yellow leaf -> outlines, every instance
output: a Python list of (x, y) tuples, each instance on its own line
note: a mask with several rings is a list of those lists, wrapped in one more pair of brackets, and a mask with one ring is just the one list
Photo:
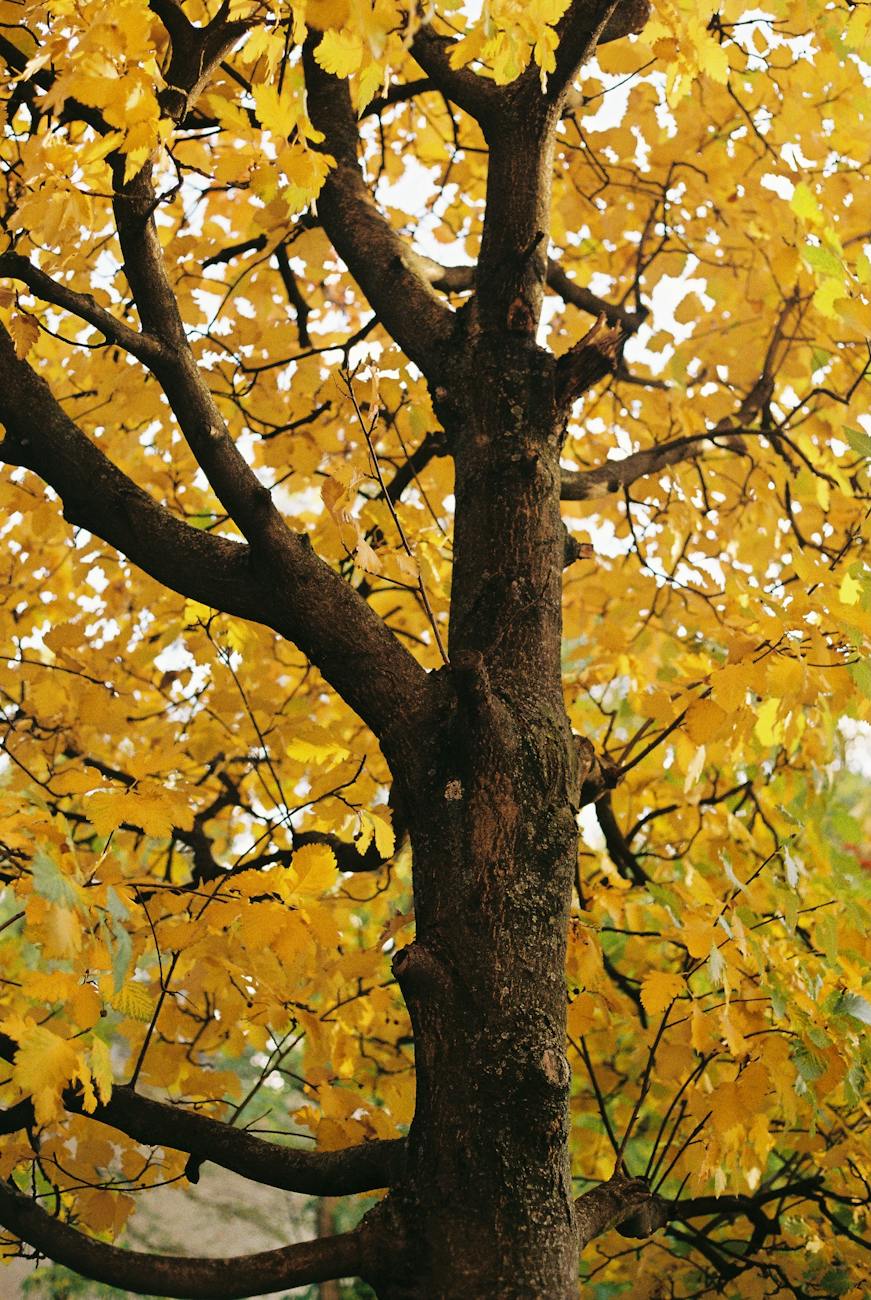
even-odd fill
[(705, 745), (721, 733), (728, 716), (724, 709), (711, 699), (704, 699), (693, 702), (688, 708), (685, 723), (686, 730), (691, 740), (697, 745)]
[(355, 558), (356, 565), (365, 572), (376, 575), (382, 572), (383, 566), (376, 552), (362, 536), (357, 543)]
[(641, 999), (645, 1009), (651, 1015), (656, 1015), (665, 1010), (685, 989), (685, 982), (682, 975), (675, 973), (654, 971), (647, 974), (642, 981), (641, 990)]
[(90, 1050), (90, 1068), (92, 1077), (101, 1102), (105, 1104), (110, 1099), (113, 1082), (110, 1047), (101, 1039), (94, 1036)]
[(755, 733), (762, 745), (769, 746), (779, 743), (783, 731), (782, 724), (776, 720), (781, 701), (777, 698), (770, 698), (762, 703), (758, 711)]
[(374, 835), (377, 850), (384, 859), (388, 858), (393, 854), (395, 847), (395, 837), (393, 828), (388, 811), (374, 810), (370, 815), (374, 829)]
[(711, 1050), (717, 1043), (716, 1037), (709, 1026), (709, 1020), (698, 1003), (694, 1003), (692, 1012), (691, 1025), (691, 1042), (695, 1051), (704, 1054)]
[(347, 21), (349, 14), (349, 0), (307, 0), (305, 8), (305, 20), (311, 27), (324, 31), (328, 28), (340, 28)]
[(690, 955), (694, 958), (699, 959), (707, 956), (715, 939), (715, 933), (709, 922), (702, 919), (696, 918), (688, 922), (681, 931), (681, 937)]
[(361, 36), (356, 32), (329, 30), (324, 35), (315, 52), (315, 60), (325, 71), (341, 78), (345, 78), (358, 69), (362, 61), (363, 49)]
[(590, 992), (580, 992), (569, 1004), (567, 1019), (569, 1035), (576, 1040), (589, 1032), (595, 1026), (595, 1019), (596, 999)]
[(70, 1017), (79, 1029), (90, 1029), (100, 1018), (102, 1007), (102, 1001), (96, 988), (91, 983), (83, 983), (76, 987), (70, 998), (68, 1006)]
[(312, 723), (295, 726), (295, 733), (285, 750), (287, 757), (302, 763), (324, 764), (328, 759), (339, 760), (347, 758), (350, 752), (345, 744), (335, 738), (324, 728)]
[(795, 187), (793, 194), (790, 200), (789, 205), (793, 212), (803, 220), (815, 225), (824, 224), (825, 216), (815, 196), (804, 182), (799, 182)]
[(45, 1027), (33, 1024), (13, 1057), (12, 1080), (24, 1094), (32, 1096), (37, 1123), (44, 1124), (57, 1116), (61, 1109), (60, 1094), (80, 1070), (80, 1054), (72, 1043), (58, 1036)]
[(100, 786), (105, 780), (104, 776), (95, 768), (87, 766), (82, 770), (65, 769), (52, 780), (52, 790), (59, 795), (67, 795), (85, 793), (89, 792)]
[(335, 883), (337, 876), (337, 865), (334, 851), (326, 844), (310, 844), (302, 847), (294, 853), (292, 866), (295, 877), (293, 887), (294, 892), (314, 897), (318, 897)]
[(124, 984), (121, 989), (110, 998), (110, 1005), (122, 1015), (130, 1019), (146, 1022), (150, 1020), (154, 1009), (154, 1000), (143, 985), (134, 981), (130, 981)]
[(81, 950), (83, 939), (82, 923), (75, 911), (51, 903), (47, 909), (44, 924), (43, 952), (46, 957), (55, 958), (64, 958), (73, 956)]
[(299, 101), (287, 92), (280, 96), (277, 87), (269, 84), (262, 84), (254, 87), (253, 92), (256, 116), (263, 128), (282, 138), (288, 138), (299, 123)]
[(850, 573), (845, 573), (839, 589), (839, 599), (842, 604), (851, 605), (858, 603), (862, 590), (861, 586), (857, 580), (852, 577)]
[(85, 802), (86, 815), (101, 838), (106, 838), (124, 821), (126, 806), (126, 791), (119, 789), (113, 790), (99, 790), (89, 796)]
[(727, 49), (712, 37), (701, 42), (697, 49), (698, 65), (700, 70), (719, 83), (725, 84), (728, 79), (730, 70)]
[(19, 359), (25, 359), (39, 336), (39, 327), (36, 320), (31, 316), (22, 312), (14, 312), (10, 319), (9, 330), (12, 337), (16, 354)]

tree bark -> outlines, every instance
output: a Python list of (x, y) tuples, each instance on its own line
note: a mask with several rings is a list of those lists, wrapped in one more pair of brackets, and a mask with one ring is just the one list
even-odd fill
[(576, 1294), (578, 1248), (567, 1150), (569, 1069), (564, 1053), (566, 996), (564, 974), (566, 932), (576, 851), (576, 815), (582, 774), (563, 702), (560, 674), (562, 527), (559, 514), (559, 427), (554, 396), (554, 360), (525, 336), (501, 331), (478, 335), (456, 360), (465, 431), (457, 447), (457, 495), (450, 662), (434, 684), (439, 696), (432, 744), (411, 770), (400, 762), (393, 767), (408, 818), (414, 856), (416, 940), (397, 954), (393, 965), (412, 1018), (416, 1046), (417, 1100), (404, 1180), (372, 1215), (404, 1247), (405, 1273), (371, 1277), (380, 1297), (547, 1297), (554, 1300)]

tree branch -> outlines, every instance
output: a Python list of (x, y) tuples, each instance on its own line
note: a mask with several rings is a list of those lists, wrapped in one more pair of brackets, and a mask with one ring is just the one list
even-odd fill
[(251, 1255), (228, 1258), (186, 1258), (122, 1250), (89, 1237), (51, 1215), (9, 1183), (0, 1181), (0, 1222), (8, 1230), (50, 1258), (94, 1280), (134, 1292), (196, 1300), (229, 1300), (346, 1276), (359, 1276), (363, 1266), (364, 1232), (358, 1231)]
[(711, 434), (680, 438), (680, 439), (629, 455), (621, 459), (610, 460), (594, 469), (582, 471), (561, 470), (561, 499), (579, 501), (603, 498), (617, 493), (640, 478), (654, 474), (671, 465), (696, 458), (703, 453), (705, 443), (711, 442)]
[[(109, 1100), (85, 1115), (79, 1094), (69, 1088), (62, 1098), (67, 1111), (113, 1127), (143, 1145), (168, 1147), (194, 1157), (200, 1163), (208, 1161), (265, 1185), (312, 1196), (344, 1196), (391, 1186), (399, 1180), (404, 1164), (406, 1143), (404, 1139), (368, 1141), (353, 1147), (327, 1151), (299, 1150), (267, 1141), (225, 1122), (177, 1106), (144, 1097), (129, 1087), (116, 1085)], [(35, 1125), (32, 1103), (26, 1099), (0, 1113), (0, 1133), (19, 1131)], [(12, 1063), (19, 1044), (0, 1032), (0, 1059)]]
[(318, 213), (325, 232), (374, 309), (383, 326), (405, 352), (430, 379), (441, 371), (441, 353), (454, 331), (454, 314), (439, 298), (419, 268), (419, 258), (379, 212), (363, 178), (357, 159), (358, 135), (347, 82), (323, 71), (314, 58), (314, 38), (310, 36), (302, 51), (311, 122), (326, 137), (321, 148), (335, 159), (336, 166), (329, 173), (318, 198)]
[(123, 181), (124, 159), (116, 158), (112, 163), (117, 187), (113, 204), (126, 275), (145, 329), (163, 345), (148, 365), (160, 382), (189, 446), (224, 508), (252, 545), (275, 557), (283, 553), (291, 534), (274, 505), (268, 488), (261, 483), (237, 448), (193, 357), (166, 267), (153, 216), (157, 201), (148, 165), (127, 183)]
[(566, 302), (575, 306), (596, 318), (604, 316), (608, 326), (621, 325), (627, 336), (635, 333), (649, 314), (647, 309), (637, 312), (631, 312), (619, 305), (610, 303), (570, 279), (562, 267), (552, 259), (548, 259), (547, 270), (547, 285)]
[(504, 93), (495, 83), (482, 77), (465, 67), (453, 68), (450, 63), (451, 47), (456, 43), (453, 38), (435, 33), (430, 24), (424, 24), (417, 31), (410, 47), (411, 54), (435, 86), (451, 101), (479, 122), (485, 132), (498, 120), (499, 109), (504, 99)]
[[(636, 332), (649, 313), (645, 310), (636, 314), (619, 305), (611, 303), (571, 280), (559, 263), (549, 258), (547, 262), (546, 285), (564, 300), (596, 318), (604, 316), (608, 325), (622, 325), (627, 336)], [(473, 290), (475, 286), (476, 269), (473, 265), (444, 266), (429, 257), (421, 256), (420, 262), (422, 271), (434, 288), (450, 293), (461, 293)]]
[(215, 69), (240, 37), (260, 20), (256, 18), (228, 20), (229, 4), (222, 4), (211, 21), (200, 28), (189, 22), (177, 0), (149, 0), (150, 8), (158, 15), (170, 38), (171, 54), (169, 66), (165, 74), (166, 85), (159, 95), (160, 107), (177, 123), (181, 122), (205, 87)]
[(584, 63), (592, 54), (598, 44), (606, 43), (642, 29), (650, 15), (650, 0), (604, 0), (573, 0), (557, 26), (559, 41), (556, 53), (556, 69), (549, 75), (546, 96), (551, 103), (559, 102)]
[(160, 356), (161, 346), (157, 339), (146, 333), (140, 333), (116, 318), (109, 312), (98, 305), (92, 295), (78, 292), (52, 278), (22, 255), (10, 251), (0, 254), (0, 273), (22, 282), (36, 296), (71, 313), (100, 331), (109, 342), (116, 344), (149, 366)]
[(66, 519), (102, 538), (166, 587), (217, 609), (270, 626), (295, 643), (378, 736), (406, 734), (428, 700), (427, 675), (364, 600), (314, 553), (307, 537), (287, 530), (280, 551), (268, 554), (188, 526), (156, 502), (113, 464), (67, 415), (43, 381), (26, 362), (17, 357), (7, 331), (0, 326), (0, 415), (7, 429), (0, 448), (0, 460), (33, 470), (60, 494)]
[(630, 848), (615, 818), (610, 791), (606, 792), (595, 803), (597, 819), (605, 839), (607, 849), (612, 861), (623, 877), (642, 887), (648, 883), (648, 878), (635, 855)]
[(575, 401), (596, 382), (616, 369), (626, 337), (624, 326), (620, 323), (609, 325), (603, 313), (591, 329), (567, 352), (558, 358), (556, 368), (556, 396), (558, 405), (567, 413)]
[(637, 1233), (645, 1237), (667, 1222), (667, 1211), (663, 1202), (652, 1194), (648, 1184), (641, 1178), (629, 1178), (621, 1173), (615, 1173), (609, 1180), (591, 1189), (575, 1201), (574, 1205), (581, 1251), (591, 1241), (611, 1228), (637, 1218), (636, 1228), (642, 1227), (641, 1219), (650, 1226), (647, 1231)]

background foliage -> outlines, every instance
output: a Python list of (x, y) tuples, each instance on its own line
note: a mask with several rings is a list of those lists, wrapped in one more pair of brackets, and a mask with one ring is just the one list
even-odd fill
[[(641, 36), (603, 46), (571, 96), (555, 153), (550, 290), (540, 342), (564, 353), (604, 310), (630, 334), (619, 368), (576, 408), (566, 435), (566, 521), (581, 555), (565, 576), (565, 693), (572, 724), (621, 775), (585, 819), (567, 975), (578, 1191), (611, 1174), (616, 1154), (669, 1198), (721, 1196), (702, 1224), (676, 1221), (648, 1242), (605, 1236), (582, 1261), (599, 1294), (666, 1295), (866, 1295), (868, 1287), (869, 825), (866, 791), (844, 768), (846, 743), (868, 716), (871, 589), (863, 538), (870, 484), (868, 5), (660, 1)], [(229, 1120), (258, 1108), (257, 1130), (327, 1149), (404, 1133), (414, 1110), (413, 1042), (387, 958), (413, 935), (409, 860), (376, 741), (295, 647), (269, 630), (179, 597), (62, 515), (58, 497), (30, 472), (3, 474), (0, 827), (0, 1027), (16, 1049), (0, 1080), (4, 1106), (32, 1096), (38, 1129), (2, 1139), (0, 1171), (93, 1234), (114, 1239), (146, 1188), (185, 1176), (185, 1155), (142, 1145), (87, 1118), (117, 1080)], [(314, 58), (351, 84), (368, 186), (459, 308), (480, 237), (487, 158), (479, 127), (422, 80), (408, 46), (422, 16), (393, 0), (232, 4), (240, 31), (186, 117), (175, 115), (163, 8), (136, 0), (0, 4), (0, 50), (6, 63), (0, 314), (15, 343), (84, 431), (136, 482), (201, 531), (237, 535), (178, 429), (157, 379), (20, 261), (122, 320), (134, 320), (112, 214), (109, 154), (124, 154), (126, 181), (153, 158), (157, 225), (192, 351), (233, 437), (291, 525), (361, 592), (429, 670), (441, 665), (450, 597), (452, 472), (443, 434), (416, 367), (391, 342), (319, 227), (316, 196), (332, 162), (309, 119), (299, 49), (307, 24), (323, 32)], [(551, 71), (561, 0), (493, 0), (478, 16), (451, 2), (430, 6), (443, 30), (461, 34), (451, 59), (505, 85), (531, 60)], [(304, 1097), (290, 1115), (270, 1103), (269, 1083), (289, 1071)], [(235, 1063), (251, 1052), (259, 1073), (245, 1092)], [(187, 18), (205, 24), (216, 7), (191, 2)], [(64, 1109), (68, 1087), (80, 1088), (84, 1115)]]

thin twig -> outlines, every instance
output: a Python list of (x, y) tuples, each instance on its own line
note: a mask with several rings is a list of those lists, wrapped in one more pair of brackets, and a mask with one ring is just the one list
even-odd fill
[(398, 532), (405, 552), (415, 563), (417, 570), (417, 586), (440, 653), (445, 665), (449, 667), (449, 661), (427, 593), (420, 569), (408, 540), (394, 504), (390, 498), (373, 442), (372, 437), (378, 416), (377, 407), (372, 417), (371, 425), (367, 425), (357, 400), (352, 381), (353, 376), (346, 368), (341, 373), (359, 423), (367, 443), (372, 463), (382, 494)]

